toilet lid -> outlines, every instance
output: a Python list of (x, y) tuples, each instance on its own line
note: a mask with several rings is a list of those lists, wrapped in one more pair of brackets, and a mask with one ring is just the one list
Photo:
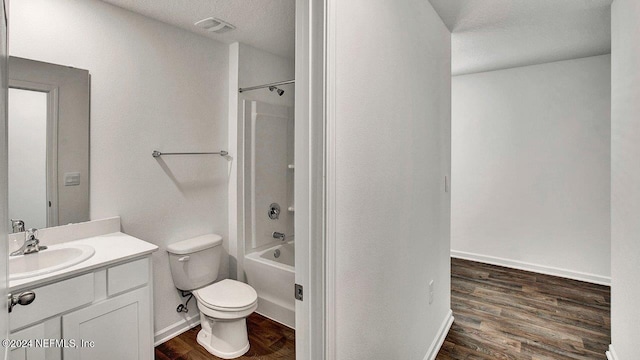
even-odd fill
[(226, 279), (194, 291), (198, 298), (204, 303), (209, 306), (217, 308), (230, 308), (228, 309), (243, 308), (252, 305), (257, 301), (257, 293), (252, 287), (245, 283), (229, 279)]

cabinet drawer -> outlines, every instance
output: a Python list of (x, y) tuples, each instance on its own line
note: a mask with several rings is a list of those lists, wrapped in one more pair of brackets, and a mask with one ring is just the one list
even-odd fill
[(149, 258), (145, 258), (139, 260), (112, 267), (107, 270), (107, 294), (110, 296), (147, 284), (149, 279)]
[(90, 273), (52, 284), (32, 289), (37, 296), (31, 305), (14, 307), (12, 312), (9, 317), (10, 330), (21, 328), (36, 322), (42, 322), (43, 319), (65, 312), (90, 303), (94, 300), (94, 274)]

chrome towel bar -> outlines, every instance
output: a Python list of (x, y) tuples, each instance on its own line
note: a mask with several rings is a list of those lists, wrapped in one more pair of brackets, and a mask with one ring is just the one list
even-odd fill
[(222, 150), (218, 152), (175, 152), (171, 153), (165, 152), (164, 153), (157, 150), (152, 151), (152, 156), (155, 158), (162, 156), (169, 155), (214, 155), (227, 156), (229, 152)]

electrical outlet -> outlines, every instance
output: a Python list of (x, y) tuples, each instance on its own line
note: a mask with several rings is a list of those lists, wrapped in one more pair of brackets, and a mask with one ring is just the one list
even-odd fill
[(429, 304), (432, 304), (434, 299), (434, 280), (431, 280), (429, 283)]

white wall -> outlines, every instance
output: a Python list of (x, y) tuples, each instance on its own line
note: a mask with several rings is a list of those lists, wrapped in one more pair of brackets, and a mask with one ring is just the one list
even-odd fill
[(453, 255), (603, 283), (608, 283), (610, 274), (610, 178), (610, 55), (600, 56), (452, 77), (452, 245)]
[[(328, 331), (335, 342), (336, 359), (424, 359), (440, 330), (449, 318), (450, 299), (449, 222), (449, 194), (444, 192), (444, 177), (449, 173), (450, 105), (450, 34), (428, 1), (414, 0), (398, 2), (391, 0), (334, 1), (329, 1), (330, 69), (328, 83), (330, 87), (329, 144), (329, 187), (328, 220), (330, 224), (329, 245), (336, 250), (328, 255), (335, 265), (335, 296), (329, 300), (335, 328)], [(429, 304), (429, 282), (435, 280), (434, 302)]]
[(612, 302), (611, 309), (612, 343), (618, 357), (613, 360), (630, 360), (640, 358), (638, 327), (640, 323), (640, 307), (637, 302), (640, 297), (640, 283), (638, 279), (640, 268), (640, 188), (640, 122), (638, 117), (640, 113), (640, 45), (640, 2), (632, 0), (614, 0), (612, 7), (612, 170), (611, 216), (612, 222)]
[[(227, 248), (227, 160), (217, 156), (166, 157), (156, 160), (150, 156), (153, 149), (168, 151), (199, 151), (225, 149), (227, 145), (227, 112), (228, 46), (95, 0), (22, 0), (12, 2), (10, 51), (12, 55), (87, 69), (91, 72), (91, 219), (120, 215), (124, 232), (161, 246), (154, 256), (154, 307), (156, 332), (184, 318), (174, 310), (182, 300), (173, 286), (165, 249), (167, 244), (204, 233), (214, 232), (223, 235)], [(223, 257), (219, 276), (224, 277), (228, 274), (227, 257)], [(189, 316), (197, 315), (197, 309), (192, 301)]]
[(47, 93), (18, 89), (9, 89), (8, 122), (8, 157), (9, 219), (22, 219), (29, 228), (42, 228), (47, 227)]

